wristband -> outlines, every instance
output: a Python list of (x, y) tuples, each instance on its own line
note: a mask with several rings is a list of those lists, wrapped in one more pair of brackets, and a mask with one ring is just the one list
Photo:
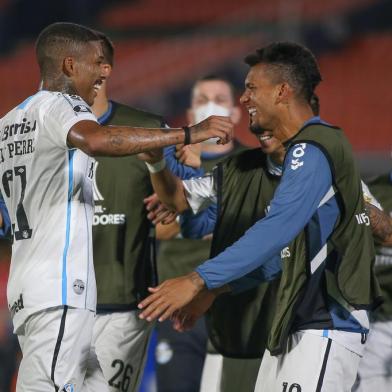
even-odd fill
[(151, 163), (145, 162), (148, 169), (150, 173), (157, 173), (163, 170), (166, 166), (166, 162), (165, 158), (162, 158), (161, 160), (155, 163)]
[(191, 144), (191, 140), (190, 129), (188, 126), (183, 126), (185, 127), (182, 127), (184, 131), (185, 135), (184, 141), (184, 145), (188, 145)]

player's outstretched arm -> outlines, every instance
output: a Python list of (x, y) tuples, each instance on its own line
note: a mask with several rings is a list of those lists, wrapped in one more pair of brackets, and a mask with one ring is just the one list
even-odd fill
[(142, 319), (146, 319), (147, 321), (151, 321), (157, 318), (161, 321), (163, 321), (171, 316), (176, 311), (183, 307), (193, 300), (199, 292), (206, 288), (204, 281), (197, 272), (192, 272), (190, 274), (176, 278), (167, 280), (161, 284), (154, 288), (149, 288), (149, 290), (152, 294), (139, 303), (138, 308), (143, 310), (139, 316)]
[(182, 180), (171, 172), (166, 166), (163, 149), (155, 149), (138, 155), (139, 158), (147, 163), (149, 167), (151, 182), (158, 199), (169, 209), (174, 210), (180, 213), (190, 208), (186, 197)]
[(182, 128), (141, 128), (122, 126), (102, 126), (92, 121), (81, 121), (77, 123), (70, 129), (67, 140), (70, 147), (75, 147), (80, 149), (91, 156), (122, 156), (135, 154), (175, 144), (186, 143), (198, 143), (213, 137), (218, 137), (223, 145), (232, 139), (233, 125), (228, 117), (212, 116), (205, 120), (189, 128), (189, 139), (186, 135), (186, 131)]
[(217, 296), (231, 290), (228, 284), (213, 290), (207, 290), (204, 281), (197, 272), (193, 272), (186, 275), (167, 280), (155, 288), (148, 288), (152, 294), (143, 300), (138, 306), (142, 311), (138, 317), (151, 321), (157, 319), (161, 322), (174, 315), (173, 320), (175, 328), (180, 331), (190, 328), (209, 308)]

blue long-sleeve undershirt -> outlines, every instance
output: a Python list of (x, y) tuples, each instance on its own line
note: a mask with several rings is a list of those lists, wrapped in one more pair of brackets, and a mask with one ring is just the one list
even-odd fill
[(175, 155), (176, 151), (176, 147), (174, 146), (164, 147), (164, 155), (166, 162), (166, 166), (169, 170), (171, 172), (176, 176), (184, 180), (189, 179), (193, 177), (198, 177), (203, 176), (204, 172), (202, 168), (195, 168), (183, 164), (178, 161)]
[(317, 209), (320, 202), (332, 185), (332, 175), (327, 159), (322, 151), (311, 143), (292, 146), (287, 153), (281, 182), (276, 191), (272, 201), (270, 210), (266, 217), (255, 223), (237, 242), (215, 257), (205, 262), (196, 269), (209, 289), (220, 287), (241, 277), (258, 268), (258, 273), (267, 276), (272, 276), (277, 273), (276, 256), (280, 254), (281, 250), (289, 244), (307, 224)]
[(202, 238), (206, 235), (213, 233), (215, 226), (217, 218), (217, 205), (214, 203), (204, 210), (199, 213), (195, 214), (190, 210), (184, 212), (180, 217), (181, 232), (184, 238), (198, 239)]

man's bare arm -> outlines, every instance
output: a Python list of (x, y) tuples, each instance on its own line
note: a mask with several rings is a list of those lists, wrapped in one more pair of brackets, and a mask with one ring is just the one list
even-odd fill
[[(80, 121), (70, 129), (67, 140), (70, 147), (75, 147), (80, 149), (89, 155), (94, 156), (122, 156), (135, 154), (175, 144), (184, 143), (186, 138), (186, 134), (183, 128), (144, 128), (121, 126), (102, 126), (92, 121)], [(233, 126), (231, 122), (227, 117), (212, 116), (207, 119), (189, 128), (191, 143), (198, 143), (212, 137), (219, 137), (222, 144), (224, 144), (231, 140), (232, 136)]]
[(151, 180), (154, 190), (157, 194), (162, 203), (168, 207), (175, 210), (180, 213), (181, 213), (190, 208), (189, 204), (186, 197), (184, 187), (181, 179), (177, 177), (173, 174), (166, 168), (156, 173), (150, 173)]
[(371, 228), (372, 228), (373, 235), (375, 240), (377, 244), (388, 246), (392, 246), (392, 218), (384, 212), (366, 201), (366, 207), (369, 215)]

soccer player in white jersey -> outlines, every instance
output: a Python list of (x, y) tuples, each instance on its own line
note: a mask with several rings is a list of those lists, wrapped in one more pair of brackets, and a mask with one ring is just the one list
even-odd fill
[(36, 44), (36, 53), (40, 69), (43, 89), (21, 103), (0, 120), (0, 187), (11, 219), (13, 243), (11, 266), (7, 292), (9, 306), (23, 354), (17, 381), (17, 391), (79, 391), (84, 377), (92, 330), (96, 301), (96, 290), (92, 258), (91, 221), (93, 213), (92, 181), (94, 164), (90, 156), (101, 155), (124, 156), (171, 144), (195, 142), (218, 136), (223, 144), (231, 138), (232, 126), (230, 120), (222, 117), (213, 117), (194, 127), (182, 129), (144, 129), (140, 128), (100, 126), (90, 108), (96, 94), (96, 90), (104, 78), (101, 65), (103, 56), (99, 37), (88, 28), (70, 23), (55, 23), (42, 30)]

